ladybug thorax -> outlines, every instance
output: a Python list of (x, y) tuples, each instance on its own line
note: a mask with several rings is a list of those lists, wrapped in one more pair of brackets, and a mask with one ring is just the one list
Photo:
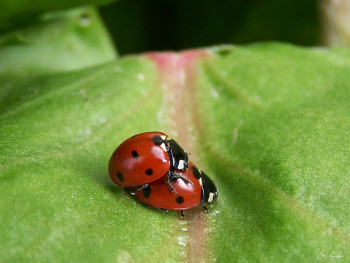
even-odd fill
[(188, 155), (183, 149), (175, 140), (172, 139), (168, 141), (168, 150), (169, 158), (171, 163), (171, 167), (174, 169), (175, 169), (183, 171), (189, 167), (188, 156)]
[(210, 203), (214, 201), (217, 198), (218, 194), (217, 189), (213, 181), (207, 176), (205, 172), (201, 171), (200, 173), (201, 175), (200, 182), (202, 189), (202, 196), (201, 201), (204, 202)]

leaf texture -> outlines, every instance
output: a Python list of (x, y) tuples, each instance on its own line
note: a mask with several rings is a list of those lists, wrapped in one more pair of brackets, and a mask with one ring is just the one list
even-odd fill
[[(349, 140), (350, 51), (343, 49), (306, 49), (283, 44), (270, 43), (239, 47), (229, 46), (175, 53), (155, 53), (123, 58), (116, 61), (76, 71), (29, 75), (16, 78), (1, 76), (0, 103), (0, 196), (0, 258), (6, 262), (197, 262), (313, 262), (319, 260), (328, 261), (336, 259), (340, 262), (349, 260), (350, 229), (349, 194), (350, 185)], [(109, 179), (107, 165), (111, 152), (125, 139), (138, 132), (157, 130), (166, 132), (191, 153), (190, 158), (214, 180), (220, 190), (217, 203), (209, 206), (210, 214), (205, 214), (200, 207), (186, 213), (186, 219), (182, 220), (176, 212), (167, 213), (142, 205)]]

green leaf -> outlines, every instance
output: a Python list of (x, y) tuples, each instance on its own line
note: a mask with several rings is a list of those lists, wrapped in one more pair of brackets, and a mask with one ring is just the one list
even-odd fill
[[(10, 78), (2, 76), (0, 80), (0, 194), (0, 258), (5, 262), (184, 262), (198, 260), (209, 262), (303, 262), (328, 261), (347, 262), (350, 257), (349, 165), (350, 147), (349, 95), (350, 89), (350, 51), (343, 49), (307, 49), (279, 44), (260, 44), (246, 47), (215, 48), (179, 53), (157, 53), (134, 57), (127, 57), (111, 63), (71, 72)], [(217, 202), (209, 207), (210, 212), (207, 216), (200, 207), (187, 212), (183, 221), (176, 212), (165, 213), (141, 204), (109, 179), (107, 168), (109, 157), (118, 144), (131, 135), (150, 130), (164, 131), (174, 138), (191, 154), (190, 158), (217, 183), (219, 194)]]
[(23, 0), (0, 0), (1, 13), (0, 18), (0, 28), (5, 28), (11, 25), (25, 22), (26, 21), (34, 19), (39, 14), (43, 13), (43, 12), (60, 10), (78, 7), (83, 6), (98, 4), (104, 4), (112, 2), (114, 0), (44, 0), (46, 1), (38, 0), (33, 0), (29, 1)]
[(61, 12), (54, 12), (43, 14), (37, 23), (14, 30), (0, 36), (0, 74), (22, 74), (43, 73), (72, 70), (113, 60), (116, 56), (113, 45), (95, 9), (91, 8), (81, 8), (79, 9)]

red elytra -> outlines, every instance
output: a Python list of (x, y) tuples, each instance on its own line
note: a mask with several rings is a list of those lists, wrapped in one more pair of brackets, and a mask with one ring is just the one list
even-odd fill
[(136, 198), (142, 202), (154, 207), (169, 210), (183, 210), (191, 208), (195, 206), (200, 202), (202, 197), (202, 193), (201, 176), (199, 171), (195, 165), (191, 162), (189, 162), (189, 168), (185, 172), (181, 171), (176, 172), (188, 180), (193, 183), (187, 183), (180, 178), (175, 181), (172, 185), (176, 191), (176, 194), (170, 190), (168, 186), (165, 182), (166, 180), (166, 176), (164, 176), (155, 181), (148, 184), (148, 186), (141, 190), (139, 190), (134, 193)]
[(168, 153), (165, 144), (159, 142), (164, 141), (169, 137), (167, 135), (161, 132), (146, 132), (131, 137), (118, 146), (118, 147), (113, 153), (109, 161), (108, 169), (111, 179), (118, 185), (126, 187), (133, 187), (142, 185), (156, 180), (167, 174), (170, 168), (170, 162)]

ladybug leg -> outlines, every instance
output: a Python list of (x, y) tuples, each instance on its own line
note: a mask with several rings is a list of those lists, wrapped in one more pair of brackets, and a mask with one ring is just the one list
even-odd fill
[(166, 184), (171, 191), (175, 193), (176, 196), (177, 192), (173, 186), (171, 185), (171, 181), (174, 182), (172, 175), (173, 174), (169, 171), (167, 176), (166, 179)]
[(209, 213), (209, 209), (204, 205), (203, 207), (206, 213)]
[(177, 177), (181, 179), (185, 182), (186, 186), (187, 184), (191, 184), (192, 186), (193, 183), (191, 181), (184, 177), (180, 175)]
[(168, 177), (170, 177), (170, 179), (172, 182), (176, 182), (179, 178), (183, 180), (184, 181), (186, 185), (189, 184), (193, 185), (191, 184), (193, 184), (191, 181), (184, 177), (180, 174), (179, 174), (174, 171), (169, 171), (168, 173)]
[(136, 187), (131, 188), (130, 190), (130, 194), (134, 196), (135, 196), (137, 191), (139, 191), (148, 187), (148, 184), (143, 184), (143, 185)]
[(184, 211), (182, 210), (180, 210), (182, 220), (183, 219), (185, 218)]
[(184, 181), (186, 185), (190, 184), (192, 185), (193, 183), (189, 180), (181, 175), (176, 173), (174, 173), (174, 179), (172, 180), (177, 181), (175, 180), (180, 179)]
[(189, 184), (194, 184), (191, 181), (184, 177), (180, 174), (179, 174), (174, 171), (169, 171), (167, 176), (166, 183), (171, 191), (177, 194), (176, 190), (174, 188), (171, 184), (172, 182), (175, 183), (179, 178), (184, 181), (186, 185)]

